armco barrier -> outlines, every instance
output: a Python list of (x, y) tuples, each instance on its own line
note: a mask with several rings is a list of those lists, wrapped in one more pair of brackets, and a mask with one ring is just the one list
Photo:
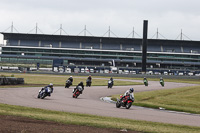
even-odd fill
[(11, 85), (24, 84), (24, 78), (20, 78), (8, 77), (0, 77), (0, 85)]

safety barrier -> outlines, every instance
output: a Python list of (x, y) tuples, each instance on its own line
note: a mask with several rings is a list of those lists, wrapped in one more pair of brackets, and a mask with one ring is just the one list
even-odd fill
[(24, 84), (24, 78), (20, 78), (8, 77), (0, 77), (0, 85), (11, 85)]

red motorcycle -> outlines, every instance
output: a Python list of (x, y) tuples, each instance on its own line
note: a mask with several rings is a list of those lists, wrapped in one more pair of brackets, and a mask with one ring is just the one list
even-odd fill
[(81, 86), (78, 86), (75, 88), (74, 89), (72, 97), (75, 98), (76, 98), (80, 95), (80, 93), (81, 95), (83, 90)]
[(134, 101), (134, 100), (130, 98), (130, 95), (128, 95), (124, 97), (121, 95), (120, 94), (120, 99), (117, 99), (116, 107), (118, 108), (122, 107), (120, 106), (127, 108), (125, 109), (129, 109)]

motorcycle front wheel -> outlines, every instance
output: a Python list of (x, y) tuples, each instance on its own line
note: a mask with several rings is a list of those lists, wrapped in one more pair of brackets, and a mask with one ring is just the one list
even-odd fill
[(37, 98), (40, 98), (40, 94), (38, 94)]
[(131, 107), (132, 103), (133, 102), (130, 102), (126, 104), (126, 109), (129, 109)]
[(77, 98), (75, 94), (72, 95), (73, 98)]
[(41, 99), (43, 99), (47, 96), (46, 95), (44, 92), (41, 97)]
[(76, 98), (79, 96), (77, 94), (72, 94), (74, 95), (71, 97)]

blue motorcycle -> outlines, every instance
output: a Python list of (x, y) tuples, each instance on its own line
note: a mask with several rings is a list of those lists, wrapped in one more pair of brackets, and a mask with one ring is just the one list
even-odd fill
[(39, 98), (43, 99), (47, 96), (51, 96), (52, 90), (50, 87), (45, 87), (47, 88), (41, 88), (43, 89), (39, 90), (39, 93), (37, 98)]

